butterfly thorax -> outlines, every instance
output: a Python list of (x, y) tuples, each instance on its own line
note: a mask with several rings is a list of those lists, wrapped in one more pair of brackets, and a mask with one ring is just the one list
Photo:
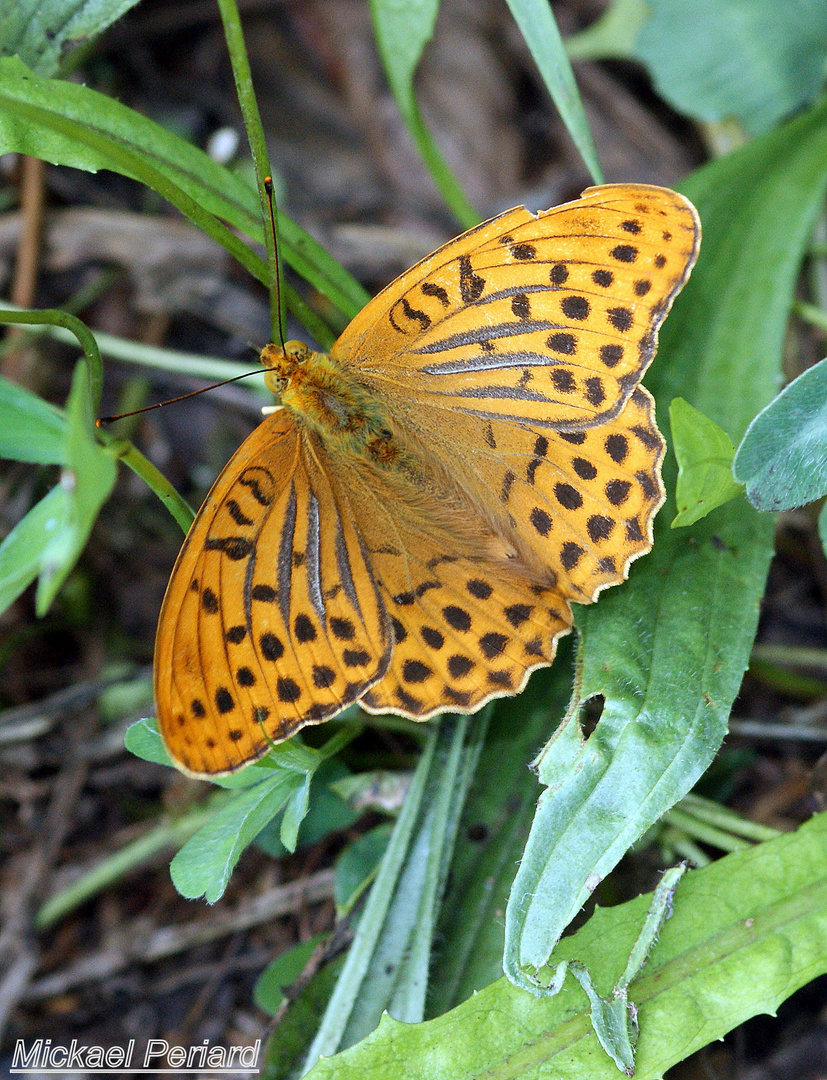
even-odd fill
[(279, 398), (280, 404), (302, 424), (316, 432), (326, 442), (335, 444), (339, 449), (365, 457), (379, 465), (398, 469), (412, 466), (409, 456), (393, 433), (392, 427), (374, 394), (340, 369), (326, 353), (314, 351), (299, 341), (288, 341), (283, 348), (272, 344), (266, 345), (260, 357), (266, 369), (265, 380), (269, 389)]

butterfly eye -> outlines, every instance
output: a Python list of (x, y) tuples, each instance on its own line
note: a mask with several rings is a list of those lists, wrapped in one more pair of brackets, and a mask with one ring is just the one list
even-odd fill
[(267, 369), (264, 373), (264, 381), (269, 391), (279, 397), (287, 387), (289, 380), (286, 376), (272, 369)]

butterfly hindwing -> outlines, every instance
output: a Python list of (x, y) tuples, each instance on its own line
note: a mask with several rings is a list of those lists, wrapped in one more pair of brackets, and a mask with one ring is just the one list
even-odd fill
[(571, 609), (544, 571), (532, 572), (469, 505), (440, 498), (402, 475), (386, 476), (376, 469), (336, 463), (329, 466), (357, 521), (392, 624), (394, 645), (387, 674), (365, 693), (360, 702), (371, 712), (391, 711), (422, 719), (443, 710), (474, 711), (490, 698), (519, 692), (532, 669), (552, 663), (558, 636), (568, 631), (572, 623)]
[(466, 416), (455, 417), (449, 437), (434, 431), (430, 445), (433, 455), (439, 458), (454, 445), (463, 446), (463, 454), (454, 456), (454, 478), (485, 511), (486, 515), (536, 572), (549, 574), (560, 594), (579, 603), (591, 602), (602, 588), (625, 579), (631, 561), (652, 547), (652, 521), (664, 498), (660, 467), (665, 445), (654, 421), (654, 401), (642, 386), (636, 389), (618, 416), (601, 426), (573, 432), (559, 432), (532, 425), (480, 420)]

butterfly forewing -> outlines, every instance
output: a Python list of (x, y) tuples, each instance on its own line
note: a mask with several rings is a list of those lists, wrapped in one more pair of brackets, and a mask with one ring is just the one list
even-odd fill
[(343, 515), (308, 434), (281, 413), (260, 425), (226, 466), (200, 512), (179, 557), (163, 607), (156, 644), (156, 700), (162, 733), (172, 755), (192, 774), (205, 775), (231, 771), (266, 752), (269, 740), (280, 740), (306, 724), (321, 722), (358, 697), (388, 669), (391, 642), (388, 618), (359, 534), (349, 514)]
[(620, 411), (655, 353), (657, 332), (697, 255), (699, 228), (695, 209), (678, 193), (639, 185), (591, 188), (577, 201), (535, 215), (521, 208), (509, 211), (446, 245), (389, 286), (354, 320), (333, 348), (332, 355), (387, 398), (402, 417), (428, 431), (458, 413), (556, 429), (579, 430), (605, 422)]

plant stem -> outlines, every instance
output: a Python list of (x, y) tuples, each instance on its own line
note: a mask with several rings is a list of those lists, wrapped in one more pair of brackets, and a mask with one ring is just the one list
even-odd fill
[(269, 276), (272, 340), (279, 341), (284, 323), (279, 283), (281, 279), (281, 269), (278, 252), (272, 235), (266, 224), (269, 218), (270, 208), (263, 180), (270, 175), (270, 163), (259, 111), (252, 84), (251, 73), (238, 10), (235, 0), (218, 0), (223, 25), (235, 81), (236, 89), (255, 168), (262, 218)]

